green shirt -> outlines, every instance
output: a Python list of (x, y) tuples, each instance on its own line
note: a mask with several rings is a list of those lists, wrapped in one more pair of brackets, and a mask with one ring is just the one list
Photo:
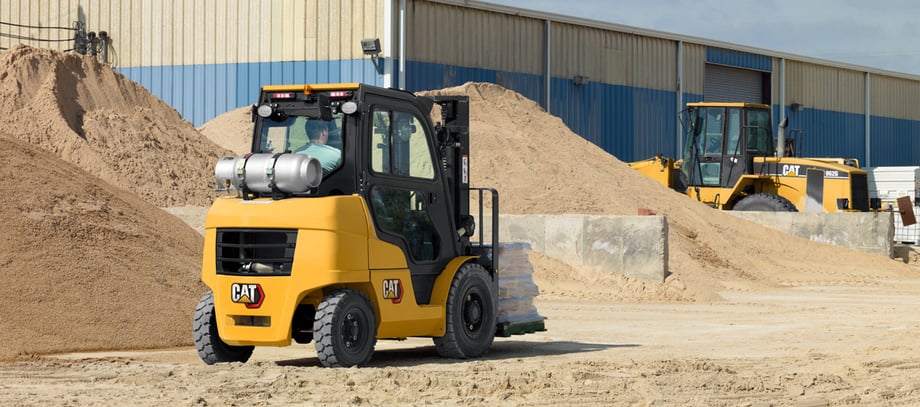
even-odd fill
[(322, 166), (324, 175), (335, 169), (340, 164), (342, 157), (341, 151), (337, 148), (321, 144), (311, 143), (306, 146), (296, 151), (296, 153), (304, 153), (320, 161)]

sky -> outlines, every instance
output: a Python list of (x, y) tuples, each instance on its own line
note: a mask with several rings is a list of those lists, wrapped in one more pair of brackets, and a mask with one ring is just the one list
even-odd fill
[(911, 74), (920, 75), (920, 1), (911, 0), (694, 0), (485, 0), (485, 2), (643, 28), (749, 46), (775, 51)]

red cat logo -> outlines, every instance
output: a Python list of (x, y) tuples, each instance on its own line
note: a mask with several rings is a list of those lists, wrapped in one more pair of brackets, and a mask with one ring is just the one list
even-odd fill
[(231, 286), (231, 298), (232, 302), (245, 304), (246, 307), (252, 309), (259, 308), (262, 304), (264, 300), (264, 294), (263, 290), (259, 284), (247, 284), (233, 283)]
[(382, 281), (383, 289), (383, 299), (390, 299), (394, 304), (398, 304), (402, 301), (403, 289), (400, 279), (386, 279)]

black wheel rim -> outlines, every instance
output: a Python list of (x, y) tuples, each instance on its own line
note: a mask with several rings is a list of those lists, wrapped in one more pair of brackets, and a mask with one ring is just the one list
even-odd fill
[(477, 332), (483, 324), (483, 317), (484, 305), (481, 297), (478, 293), (472, 292), (474, 293), (468, 293), (463, 304), (463, 311), (462, 316), (464, 325), (469, 333), (473, 333)]
[(342, 323), (342, 328), (341, 332), (342, 342), (347, 349), (360, 348), (366, 331), (363, 326), (367, 323), (363, 319), (363, 315), (356, 312), (348, 312), (344, 317)]

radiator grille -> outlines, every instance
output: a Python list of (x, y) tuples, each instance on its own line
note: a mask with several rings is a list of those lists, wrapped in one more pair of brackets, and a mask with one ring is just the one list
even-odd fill
[(867, 174), (850, 174), (851, 188), (851, 209), (862, 211), (869, 211), (869, 196)]
[(231, 275), (290, 275), (294, 255), (297, 231), (284, 229), (217, 229), (216, 250), (217, 273)]

